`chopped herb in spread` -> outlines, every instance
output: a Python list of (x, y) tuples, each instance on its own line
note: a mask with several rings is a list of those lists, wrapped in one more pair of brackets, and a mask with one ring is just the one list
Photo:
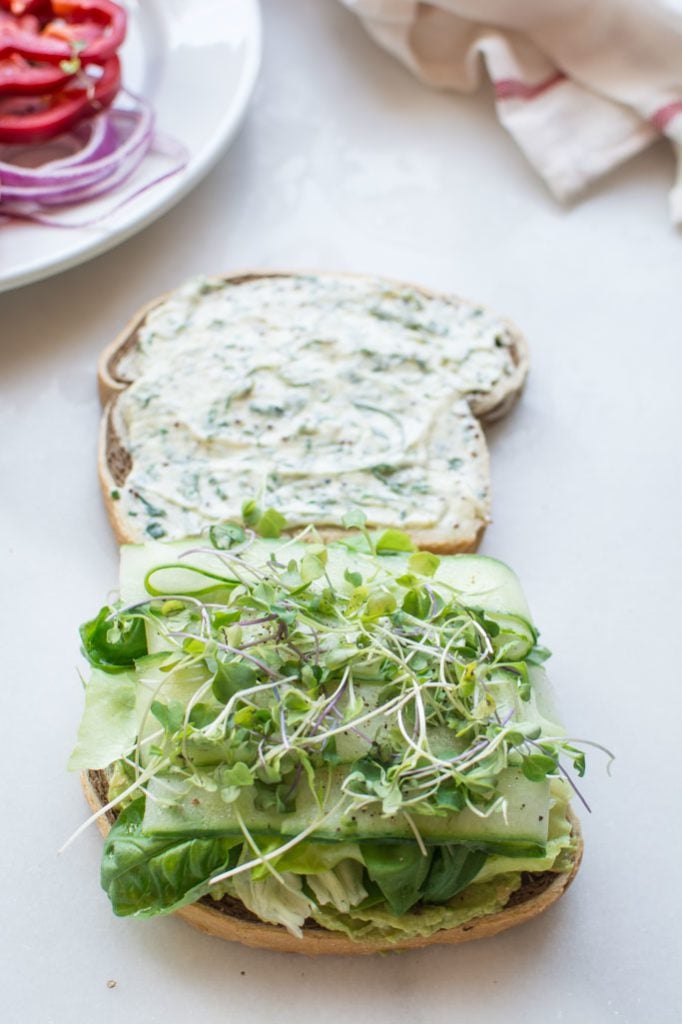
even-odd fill
[(204, 281), (190, 283), (149, 314), (132, 351), (124, 356), (118, 371), (135, 382), (118, 398), (116, 426), (133, 465), (118, 498), (125, 514), (138, 517), (139, 535), (178, 537), (196, 533), (210, 523), (236, 518), (246, 497), (257, 494), (295, 527), (307, 524), (338, 525), (348, 507), (363, 506), (371, 526), (475, 535), (489, 512), (487, 451), (480, 427), (467, 398), (488, 393), (514, 375), (513, 333), (497, 316), (457, 300), (423, 295), (377, 280), (324, 276), (273, 277), (238, 284)]

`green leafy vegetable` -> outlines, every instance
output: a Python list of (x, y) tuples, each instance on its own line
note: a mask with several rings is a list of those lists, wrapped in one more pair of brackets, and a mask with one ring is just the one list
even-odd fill
[(428, 593), (422, 588), (416, 588), (408, 590), (403, 599), (402, 606), (403, 610), (408, 614), (419, 619), (426, 619), (431, 611), (432, 605), (432, 600)]
[(170, 912), (198, 899), (210, 890), (209, 881), (212, 876), (233, 866), (241, 839), (228, 838), (179, 840), (175, 838), (146, 836), (141, 830), (144, 811), (144, 798), (137, 798), (121, 813), (105, 840), (100, 883), (109, 896), (116, 915), (146, 917)]
[(524, 757), (522, 761), (522, 769), (525, 777), (532, 781), (542, 781), (547, 775), (556, 771), (557, 765), (555, 759), (547, 755), (534, 753)]
[(497, 912), (506, 905), (512, 893), (521, 886), (521, 873), (511, 871), (483, 884), (470, 885), (447, 903), (439, 905), (420, 905), (413, 910), (397, 915), (383, 903), (370, 905), (365, 904), (344, 913), (331, 906), (318, 907), (313, 914), (315, 921), (328, 929), (341, 932), (358, 941), (382, 941), (397, 942), (405, 939), (430, 935), (439, 929), (454, 928), (475, 918)]
[(367, 518), (364, 512), (359, 509), (355, 509), (350, 511), (343, 516), (341, 521), (344, 528), (349, 529), (357, 528), (362, 530), (366, 526)]
[(470, 850), (463, 846), (446, 845), (437, 847), (434, 852), (429, 872), (422, 889), (421, 898), (428, 903), (443, 903), (451, 899), (471, 883), (482, 868), (488, 856), (485, 851)]
[(130, 672), (122, 672), (114, 675), (95, 668), (86, 686), (85, 695), (85, 708), (78, 734), (78, 741), (69, 761), (69, 769), (79, 771), (104, 768), (131, 750), (135, 742), (138, 724), (136, 709), (137, 683)]
[(409, 535), (401, 531), (394, 529), (389, 529), (384, 532), (378, 540), (376, 544), (376, 549), (377, 553), (392, 553), (411, 552), (415, 550), (415, 544)]
[(420, 898), (423, 884), (428, 876), (433, 854), (423, 855), (415, 842), (397, 843), (361, 843), (360, 848), (369, 878), (377, 884), (394, 914), (401, 915), (411, 908)]
[(261, 516), (261, 511), (254, 499), (251, 499), (243, 503), (241, 511), (243, 520), (246, 525), (251, 527), (255, 527)]
[(110, 608), (105, 606), (100, 611), (96, 618), (81, 626), (80, 632), (84, 653), (92, 665), (106, 672), (121, 672), (132, 667), (135, 660), (147, 654), (147, 644), (144, 618), (129, 616), (123, 617), (118, 615)]
[(397, 601), (396, 597), (392, 592), (385, 590), (378, 590), (369, 594), (366, 603), (366, 615), (371, 618), (377, 618), (383, 616), (389, 615), (397, 609)]
[(168, 705), (155, 699), (152, 703), (150, 708), (151, 712), (160, 723), (166, 732), (171, 735), (179, 730), (182, 726), (184, 719), (184, 706), (180, 701), (172, 700)]
[(209, 537), (213, 546), (217, 549), (222, 550), (226, 550), (245, 542), (246, 536), (244, 529), (240, 525), (231, 523), (224, 523), (209, 527)]
[(275, 509), (267, 509), (258, 520), (255, 527), (257, 533), (261, 536), (267, 538), (279, 538), (286, 525), (286, 518)]
[(229, 660), (217, 659), (217, 666), (212, 686), (213, 695), (222, 703), (226, 704), (238, 691), (254, 686), (257, 676), (256, 670), (244, 661), (236, 659)]
[(274, 539), (279, 538), (286, 525), (286, 518), (277, 510), (269, 508), (262, 511), (255, 500), (249, 500), (242, 505), (242, 517), (245, 524), (254, 529), (257, 534), (263, 537)]
[(408, 562), (408, 566), (411, 572), (424, 576), (433, 577), (440, 565), (441, 559), (433, 553), (426, 551), (419, 551), (412, 555)]
[(225, 785), (239, 787), (252, 786), (254, 783), (253, 773), (244, 762), (238, 761), (235, 765), (230, 768), (224, 770), (222, 777)]

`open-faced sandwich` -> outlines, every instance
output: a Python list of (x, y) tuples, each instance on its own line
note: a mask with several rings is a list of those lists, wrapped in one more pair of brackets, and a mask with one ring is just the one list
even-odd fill
[(92, 667), (85, 691), (85, 710), (70, 767), (83, 772), (84, 789), (105, 837), (101, 879), (116, 914), (143, 917), (176, 912), (207, 932), (251, 945), (309, 953), (364, 953), (470, 939), (495, 933), (536, 915), (559, 897), (577, 871), (582, 849), (578, 823), (569, 810), (570, 778), (584, 770), (583, 756), (560, 727), (542, 662), (547, 658), (515, 575), (502, 562), (474, 555), (442, 556), (416, 550), (410, 536), (394, 529), (370, 535), (357, 511), (342, 520), (347, 539), (325, 545), (311, 527), (293, 539), (279, 537), (281, 517), (248, 504), (244, 516), (269, 537), (257, 536), (246, 524), (211, 527), (209, 538), (123, 546), (119, 597), (82, 628), (83, 647)]
[(103, 354), (100, 365), (100, 393), (105, 404), (99, 455), (100, 477), (110, 519), (119, 542), (180, 538), (199, 533), (208, 525), (238, 517), (245, 497), (254, 495), (285, 516), (293, 529), (314, 523), (327, 539), (339, 534), (346, 509), (363, 507), (370, 528), (408, 530), (419, 546), (443, 553), (475, 549), (490, 516), (489, 460), (481, 423), (502, 415), (519, 395), (528, 369), (527, 349), (521, 333), (506, 320), (474, 303), (382, 279), (336, 274), (289, 274), (270, 272), (195, 281), (143, 309)]

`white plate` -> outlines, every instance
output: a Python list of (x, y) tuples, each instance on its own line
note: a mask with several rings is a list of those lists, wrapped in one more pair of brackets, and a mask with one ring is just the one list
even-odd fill
[[(261, 47), (260, 15), (257, 0), (128, 0), (129, 28), (122, 54), (125, 86), (149, 99), (154, 107), (159, 131), (185, 145), (190, 158), (182, 171), (148, 190), (88, 228), (58, 228), (15, 222), (0, 225), (0, 292), (37, 280), (79, 264), (115, 246), (158, 218), (193, 188), (217, 161), (236, 131), (244, 113), (257, 76)], [(90, 204), (69, 215), (84, 221), (90, 218), (96, 205)]]

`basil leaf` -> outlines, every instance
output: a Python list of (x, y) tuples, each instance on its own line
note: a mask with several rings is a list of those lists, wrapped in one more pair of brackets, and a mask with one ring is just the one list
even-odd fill
[(113, 609), (103, 606), (96, 618), (80, 626), (80, 634), (83, 645), (83, 652), (92, 665), (107, 672), (120, 672), (132, 667), (135, 660), (147, 654), (147, 643), (144, 619), (138, 618), (114, 616), (109, 618)]
[(429, 903), (444, 903), (461, 891), (472, 881), (481, 869), (488, 855), (485, 851), (471, 850), (463, 846), (453, 845), (437, 846), (434, 852), (430, 870), (422, 891), (422, 900)]
[(422, 885), (429, 872), (433, 854), (429, 851), (425, 857), (415, 842), (399, 842), (387, 843), (361, 842), (359, 847), (370, 879), (377, 884), (393, 912), (398, 915), (405, 913), (420, 899)]
[(115, 913), (119, 916), (147, 917), (161, 913), (167, 913), (196, 900), (208, 892), (210, 878), (236, 865), (241, 838), (234, 837), (185, 839), (175, 837), (146, 835), (142, 830), (145, 798), (141, 797), (132, 802), (118, 817), (105, 841), (101, 872), (101, 885), (110, 898)]

